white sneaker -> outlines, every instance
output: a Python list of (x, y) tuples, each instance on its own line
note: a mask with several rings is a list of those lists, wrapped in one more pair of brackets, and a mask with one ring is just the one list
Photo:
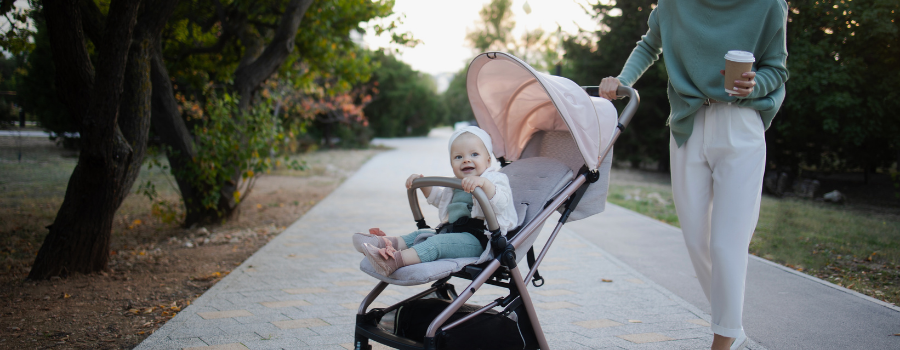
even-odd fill
[(735, 339), (730, 347), (730, 350), (741, 350), (745, 348), (749, 341), (749, 339), (743, 331), (742, 331), (740, 335), (736, 338)]

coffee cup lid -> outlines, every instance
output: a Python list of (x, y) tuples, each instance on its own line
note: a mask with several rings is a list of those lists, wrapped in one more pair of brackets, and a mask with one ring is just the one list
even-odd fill
[(745, 51), (735, 50), (729, 50), (725, 56), (725, 59), (734, 62), (740, 62), (744, 63), (749, 62), (755, 62), (755, 59), (753, 53)]

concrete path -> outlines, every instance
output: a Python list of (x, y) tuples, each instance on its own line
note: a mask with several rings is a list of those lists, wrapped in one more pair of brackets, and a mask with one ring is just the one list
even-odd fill
[[(900, 308), (805, 274), (784, 267), (755, 256), (750, 255), (743, 321), (745, 330), (750, 337), (770, 349), (900, 349), (900, 337), (894, 335), (900, 332)], [(654, 220), (620, 207), (608, 205), (606, 213), (589, 219), (568, 224), (569, 228), (582, 234), (585, 239), (605, 249), (642, 274), (707, 313), (711, 308), (697, 280), (680, 229)]]
[[(380, 141), (397, 149), (377, 155), (334, 192), (138, 346), (139, 350), (193, 348), (204, 349), (352, 349), (355, 310), (364, 296), (377, 282), (357, 269), (362, 256), (350, 244), (351, 233), (379, 227), (391, 234), (403, 234), (414, 228), (403, 185), (408, 175), (417, 172), (433, 175), (450, 174), (446, 159), (448, 131), (439, 131), (426, 138), (396, 139)], [(653, 220), (637, 215), (628, 217), (634, 222), (604, 227), (604, 219), (621, 211), (611, 206), (609, 212), (581, 221), (581, 226), (569, 225), (561, 233), (540, 270), (547, 280), (546, 286), (531, 289), (540, 320), (551, 347), (555, 349), (707, 349), (712, 336), (708, 326), (709, 315), (658, 284), (584, 237), (600, 231), (627, 236)], [(373, 306), (381, 307), (401, 300), (425, 288), (390, 286)], [(483, 304), (500, 296), (500, 288), (485, 285), (469, 302)], [(426, 218), (435, 222), (436, 209), (423, 207)], [(460, 290), (469, 281), (453, 279)], [(749, 349), (765, 349), (752, 342)]]

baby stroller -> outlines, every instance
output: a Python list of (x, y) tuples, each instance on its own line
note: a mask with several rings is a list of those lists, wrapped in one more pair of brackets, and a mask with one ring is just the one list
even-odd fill
[[(604, 211), (607, 192), (612, 146), (637, 109), (639, 98), (635, 90), (620, 86), (617, 95), (631, 99), (618, 119), (612, 103), (596, 96), (598, 87), (583, 88), (568, 79), (538, 72), (520, 59), (505, 53), (489, 52), (478, 55), (469, 65), (467, 76), (467, 91), (478, 125), (491, 135), (494, 153), (503, 166), (501, 171), (509, 177), (518, 218), (518, 227), (503, 236), (485, 193), (479, 187), (472, 193), (485, 212), (485, 220), (492, 235), (485, 251), (481, 257), (446, 259), (402, 267), (389, 276), (379, 275), (364, 257), (359, 269), (382, 281), (361, 301), (356, 317), (355, 346), (357, 350), (371, 349), (369, 339), (397, 349), (549, 349), (526, 285), (529, 280), (537, 288), (544, 282), (537, 270), (564, 223), (585, 218)], [(461, 188), (461, 181), (455, 178), (425, 177), (415, 180), (408, 194), (411, 210), (418, 229), (428, 228), (419, 206), (416, 188), (431, 186)], [(388, 307), (367, 309), (389, 284), (408, 286), (433, 283), (431, 287), (407, 299)], [(484, 283), (506, 288), (509, 294), (483, 306), (465, 304)], [(561, 217), (536, 258), (532, 248), (545, 222), (554, 211), (560, 211)], [(460, 294), (449, 282), (451, 276), (472, 281)], [(526, 256), (529, 269), (524, 278), (517, 265)]]

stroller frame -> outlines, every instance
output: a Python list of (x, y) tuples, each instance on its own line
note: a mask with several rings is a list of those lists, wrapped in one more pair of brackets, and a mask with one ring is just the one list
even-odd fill
[[(558, 208), (563, 205), (565, 209), (534, 263), (529, 256), (529, 272), (523, 277), (517, 266), (516, 250), (533, 235), (537, 235), (554, 210), (542, 210), (538, 215), (515, 230), (509, 232), (510, 239), (501, 235), (496, 217), (483, 190), (476, 187), (473, 195), (483, 210), (488, 228), (492, 234), (490, 239), (494, 258), (482, 264), (467, 266), (463, 269), (435, 282), (430, 288), (393, 305), (383, 308), (367, 309), (390, 283), (381, 281), (362, 301), (357, 311), (354, 346), (358, 350), (372, 350), (369, 339), (402, 350), (438, 350), (437, 336), (438, 332), (450, 330), (495, 307), (503, 307), (502, 313), (507, 313), (521, 306), (526, 310), (526, 315), (518, 315), (520, 321), (524, 316), (531, 325), (540, 350), (548, 350), (549, 346), (543, 332), (525, 282), (531, 280), (535, 287), (539, 286), (535, 273), (571, 212), (576, 208), (587, 188), (599, 178), (598, 172), (588, 170), (585, 165), (570, 183), (545, 204), (543, 208)], [(443, 299), (453, 301), (429, 324), (423, 343), (392, 334), (378, 326), (379, 320), (387, 313), (411, 301), (420, 299), (433, 293)], [(444, 325), (450, 317), (462, 307), (484, 283), (509, 289), (509, 294), (483, 306), (479, 309), (449, 324)], [(435, 186), (461, 189), (461, 180), (455, 178), (435, 177), (423, 177), (413, 181), (412, 186), (408, 191), (409, 204), (418, 229), (428, 227), (421, 212), (416, 192), (417, 188)], [(636, 90), (621, 85), (616, 91), (619, 98), (629, 97), (629, 102), (620, 114), (617, 126), (608, 145), (601, 151), (600, 163), (606, 158), (616, 140), (632, 118), (639, 104), (639, 96)], [(473, 281), (458, 295), (453, 285), (446, 282), (453, 276)], [(590, 96), (598, 96), (598, 87), (583, 87)]]

